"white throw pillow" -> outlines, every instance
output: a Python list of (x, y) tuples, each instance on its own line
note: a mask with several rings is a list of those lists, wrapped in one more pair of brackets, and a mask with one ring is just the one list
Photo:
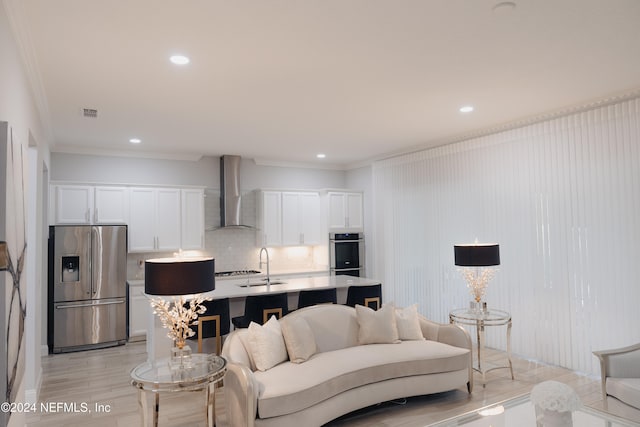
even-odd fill
[(275, 316), (272, 316), (264, 325), (260, 325), (254, 322), (250, 323), (248, 330), (250, 349), (252, 355), (257, 369), (261, 371), (265, 371), (287, 360), (287, 353), (279, 322)]
[(308, 323), (304, 318), (300, 317), (294, 320), (290, 318), (284, 317), (281, 323), (281, 328), (288, 353), (290, 361), (294, 363), (301, 363), (309, 359), (312, 355), (316, 353), (317, 348), (313, 332)]
[(395, 308), (396, 320), (399, 338), (401, 340), (425, 340), (420, 325), (417, 308), (417, 304), (412, 305), (404, 308)]
[(359, 344), (394, 343), (399, 343), (398, 334), (396, 323), (395, 308), (390, 305), (385, 305), (376, 311), (368, 307), (357, 305), (355, 307), (359, 329), (358, 338)]

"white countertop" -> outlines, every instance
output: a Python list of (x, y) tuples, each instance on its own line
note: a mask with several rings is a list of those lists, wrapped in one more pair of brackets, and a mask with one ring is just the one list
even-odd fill
[[(209, 296), (215, 299), (224, 298), (242, 298), (248, 295), (257, 295), (273, 293), (280, 293), (284, 292), (289, 293), (310, 289), (335, 288), (345, 288), (351, 286), (362, 286), (379, 284), (380, 281), (369, 279), (342, 275), (334, 276), (327, 274), (327, 275), (308, 277), (294, 277), (281, 279), (284, 283), (278, 284), (244, 287), (238, 286), (247, 283), (247, 278), (220, 281), (216, 281), (216, 289), (203, 295)], [(252, 276), (248, 282), (254, 283), (260, 280)]]
[[(278, 280), (285, 283), (278, 284), (244, 287), (238, 286), (247, 283), (257, 283), (265, 276), (259, 275), (253, 275), (246, 277), (236, 277), (232, 279), (216, 280), (216, 290), (203, 294), (214, 299), (227, 298), (243, 298), (249, 295), (257, 295), (282, 292), (291, 293), (309, 289), (336, 288), (345, 288), (351, 286), (362, 286), (379, 284), (380, 281), (364, 278), (341, 275), (334, 276), (326, 274), (312, 277), (287, 277), (277, 278), (272, 275), (272, 281)], [(127, 280), (130, 285), (143, 285), (145, 280)]]

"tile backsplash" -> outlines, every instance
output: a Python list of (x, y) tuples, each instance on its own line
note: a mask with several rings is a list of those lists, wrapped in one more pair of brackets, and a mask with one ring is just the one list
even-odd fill
[[(220, 228), (220, 194), (219, 190), (205, 189), (205, 250), (201, 254), (215, 257), (215, 271), (254, 270), (259, 270), (259, 257), (260, 247), (256, 244), (257, 205), (255, 192), (249, 192), (242, 195), (241, 208), (241, 215), (242, 223), (253, 228)], [(273, 248), (269, 248), (270, 265), (271, 271), (322, 269), (328, 269), (328, 247), (324, 245), (312, 246)], [(144, 279), (144, 260), (152, 258), (171, 257), (174, 253), (155, 253), (129, 253), (128, 259), (127, 279)]]

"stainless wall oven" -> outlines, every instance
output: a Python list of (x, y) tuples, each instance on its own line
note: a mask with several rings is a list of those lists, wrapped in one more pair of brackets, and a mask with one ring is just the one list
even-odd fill
[(330, 233), (329, 237), (330, 245), (330, 269), (332, 275), (347, 275), (359, 277), (363, 277), (365, 264), (364, 237), (362, 233)]

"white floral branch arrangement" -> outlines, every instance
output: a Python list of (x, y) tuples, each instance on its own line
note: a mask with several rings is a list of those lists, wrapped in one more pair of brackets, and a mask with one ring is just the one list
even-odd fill
[(158, 297), (150, 299), (150, 302), (155, 314), (160, 318), (164, 328), (168, 329), (167, 336), (173, 340), (177, 348), (182, 349), (186, 343), (186, 339), (196, 334), (189, 326), (198, 324), (197, 316), (206, 313), (206, 308), (202, 303), (212, 299), (198, 295), (194, 295), (186, 305), (183, 296), (174, 297), (170, 300)]
[(492, 268), (484, 268), (480, 271), (477, 267), (475, 268), (466, 267), (460, 270), (467, 283), (470, 293), (474, 298), (476, 302), (480, 302), (486, 291), (489, 281), (495, 276), (496, 269)]

